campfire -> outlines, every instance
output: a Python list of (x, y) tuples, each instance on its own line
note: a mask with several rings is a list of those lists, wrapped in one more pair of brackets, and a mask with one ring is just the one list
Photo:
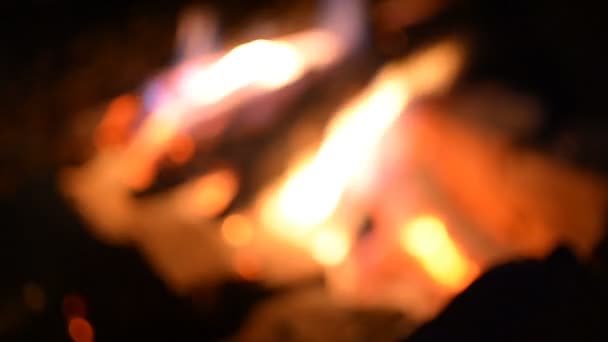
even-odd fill
[[(309, 94), (323, 76), (334, 73), (366, 44), (364, 5), (355, 0), (327, 0), (319, 22), (299, 31), (246, 41), (218, 51), (203, 43), (215, 34), (210, 13), (190, 12), (183, 18), (182, 45), (196, 40), (203, 48), (180, 47), (180, 51), (189, 51), (177, 65), (151, 78), (140, 90), (120, 96), (108, 102), (92, 137), (97, 152), (83, 166), (65, 171), (62, 188), (98, 237), (111, 243), (136, 245), (162, 277), (178, 292), (186, 292), (201, 282), (214, 282), (234, 277), (276, 286), (312, 277), (325, 277), (328, 291), (336, 301), (356, 306), (392, 307), (421, 320), (429, 318), (453, 296), (470, 284), (484, 269), (516, 255), (542, 256), (562, 237), (556, 207), (543, 207), (538, 200), (548, 188), (561, 189), (559, 184), (573, 179), (572, 171), (510, 147), (504, 135), (489, 137), (479, 129), (422, 104), (448, 93), (468, 59), (467, 37), (451, 36), (434, 41), (401, 58), (386, 61), (360, 90), (338, 100), (336, 108), (315, 108), (316, 116), (295, 115), (294, 104)], [(265, 134), (275, 139), (249, 159), (247, 172), (221, 148), (227, 144), (240, 153), (252, 153), (247, 144)], [(587, 217), (586, 234), (567, 237), (585, 254), (594, 240), (599, 220), (585, 208), (579, 208), (580, 216)], [(537, 198), (509, 191), (500, 183), (537, 184)], [(530, 166), (526, 174), (511, 173), (504, 167), (513, 157)], [(534, 224), (527, 236), (513, 230), (523, 216)], [(574, 200), (596, 195), (590, 186), (571, 195)], [(163, 182), (174, 170), (182, 170), (180, 182)], [(485, 186), (503, 196), (504, 203), (484, 192)], [(478, 168), (488, 174), (467, 182), (465, 176), (476, 177)], [(284, 126), (277, 123), (286, 118), (298, 124)], [(478, 144), (461, 156), (458, 150)], [(548, 175), (538, 183), (539, 175)]]

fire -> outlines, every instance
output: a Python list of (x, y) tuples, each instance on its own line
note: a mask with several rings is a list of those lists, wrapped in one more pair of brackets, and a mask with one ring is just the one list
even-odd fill
[[(226, 211), (239, 191), (240, 177), (233, 168), (214, 170), (166, 195), (160, 195), (147, 203), (131, 195), (130, 189), (143, 190), (154, 181), (161, 158), (166, 156), (175, 164), (181, 165), (192, 157), (196, 148), (192, 125), (222, 115), (226, 121), (230, 121), (230, 110), (262, 95), (269, 94), (296, 82), (308, 74), (335, 64), (352, 49), (362, 22), (355, 17), (344, 18), (345, 13), (352, 13), (361, 3), (353, 0), (331, 0), (340, 13), (329, 13), (340, 20), (327, 20), (328, 25), (273, 39), (259, 39), (239, 45), (222, 54), (207, 54), (178, 66), (159, 79), (159, 98), (150, 109), (141, 105), (137, 97), (125, 97), (112, 103), (96, 137), (101, 153), (70, 178), (70, 192), (82, 214), (101, 230), (117, 230), (116, 235), (139, 239), (123, 232), (143, 222), (161, 226), (160, 218), (194, 224), (202, 221), (212, 226), (216, 218)], [(222, 248), (230, 247), (234, 270), (246, 279), (256, 279), (266, 268), (265, 253), (251, 253), (263, 232), (257, 230), (257, 223), (300, 247), (322, 266), (341, 265), (350, 254), (353, 238), (347, 227), (348, 219), (336, 214), (349, 212), (343, 200), (347, 193), (374, 159), (385, 133), (391, 128), (412, 99), (444, 90), (456, 76), (463, 58), (461, 46), (451, 40), (434, 46), (402, 62), (393, 63), (384, 68), (364, 91), (336, 113), (317, 151), (289, 171), (285, 179), (260, 200), (262, 212), (254, 212), (253, 217), (230, 213), (222, 222), (218, 237)], [(431, 224), (405, 232), (404, 243), (414, 242), (419, 250), (406, 244), (408, 249), (436, 280), (451, 286), (460, 280), (466, 266), (448, 237)], [(146, 114), (134, 133), (129, 131), (139, 114)], [(445, 262), (437, 266), (426, 259), (438, 257)], [(163, 207), (161, 214), (154, 211)]]
[(339, 114), (322, 146), (312, 160), (301, 169), (295, 173), (278, 195), (278, 209), (284, 220), (291, 225), (311, 227), (322, 223), (328, 219), (335, 210), (345, 189), (347, 184), (355, 172), (364, 166), (383, 134), (399, 115), (407, 99), (404, 89), (396, 82), (384, 82), (371, 91), (353, 104), (347, 107)]
[[(232, 109), (258, 96), (276, 91), (297, 81), (307, 74), (336, 63), (356, 45), (362, 29), (358, 14), (362, 11), (360, 1), (330, 0), (325, 21), (313, 28), (274, 39), (259, 39), (241, 44), (222, 54), (206, 53), (183, 63), (155, 80), (147, 89), (154, 98), (154, 106), (118, 158), (124, 185), (139, 190), (147, 187), (155, 175), (156, 162), (166, 153), (179, 164), (188, 159), (192, 149), (189, 142), (177, 146), (182, 148), (174, 154), (172, 149), (175, 138), (193, 125), (227, 113)], [(123, 136), (127, 120), (131, 120), (138, 109), (123, 99), (118, 105), (112, 104), (102, 125), (98, 139), (100, 147), (112, 145)], [(191, 23), (197, 17), (187, 16), (183, 27), (207, 27), (209, 23)], [(190, 32), (198, 38), (202, 32)], [(185, 44), (189, 42), (188, 37), (181, 37)], [(124, 111), (129, 111), (130, 115), (122, 115)]]
[(155, 78), (145, 86), (141, 97), (130, 94), (122, 96), (111, 102), (95, 134), (96, 155), (83, 166), (63, 172), (61, 178), (62, 189), (98, 235), (115, 242), (133, 238), (131, 232), (139, 222), (152, 222), (161, 226), (160, 221), (155, 219), (158, 214), (147, 202), (152, 202), (172, 213), (176, 219), (193, 222), (214, 217), (225, 210), (238, 191), (239, 181), (236, 174), (229, 172), (211, 173), (166, 194), (158, 195), (151, 201), (132, 197), (132, 190), (145, 190), (154, 182), (162, 158), (167, 157), (173, 164), (181, 165), (194, 156), (197, 140), (205, 140), (206, 131), (198, 130), (192, 135), (191, 125), (216, 117), (228, 122), (232, 119), (230, 109), (243, 105), (255, 97), (273, 92), (298, 81), (307, 74), (335, 64), (357, 46), (362, 35), (364, 9), (360, 0), (327, 0), (322, 7), (321, 20), (309, 29), (272, 39), (261, 39), (250, 41), (223, 52), (214, 51), (215, 27), (215, 15), (190, 12), (183, 19), (178, 30), (180, 64)]
[[(235, 47), (214, 62), (192, 63), (184, 67), (175, 87), (176, 96), (181, 112), (196, 113), (196, 115), (183, 117), (185, 126), (213, 117), (256, 96), (277, 90), (297, 81), (308, 73), (335, 63), (344, 55), (347, 49), (342, 39), (329, 31), (320, 29), (313, 29), (272, 40), (255, 40)], [(203, 112), (195, 109), (206, 108)]]
[(451, 239), (443, 222), (436, 217), (428, 215), (422, 215), (409, 222), (401, 229), (399, 239), (402, 247), (419, 262), (432, 278), (442, 285), (452, 290), (459, 290), (468, 284), (476, 273), (475, 268), (471, 262), (465, 258)]
[(350, 248), (350, 242), (348, 236), (342, 231), (330, 229), (326, 229), (319, 232), (313, 240), (312, 251), (313, 257), (321, 264), (327, 266), (332, 266), (340, 264), (346, 257)]
[(181, 94), (188, 100), (197, 105), (208, 105), (218, 102), (239, 90), (249, 86), (256, 86), (270, 90), (278, 88), (297, 78), (302, 72), (305, 65), (295, 46), (287, 42), (264, 40), (257, 40), (236, 47), (215, 63), (190, 72), (180, 85)]
[[(324, 237), (319, 241), (315, 240), (315, 232), (325, 229), (321, 227), (331, 220), (340, 205), (343, 195), (355, 177), (364, 170), (377, 152), (378, 145), (386, 132), (398, 118), (412, 97), (439, 91), (445, 88), (451, 82), (459, 68), (462, 57), (460, 46), (452, 42), (444, 42), (425, 51), (401, 63), (396, 63), (385, 68), (362, 94), (339, 111), (329, 127), (325, 138), (317, 152), (310, 158), (292, 171), (267, 203), (263, 207), (263, 222), (276, 233), (312, 250), (315, 256), (328, 255), (333, 252), (319, 252), (320, 248), (332, 249), (334, 245), (349, 245), (349, 243), (327, 243), (337, 239)], [(322, 261), (331, 259), (330, 264), (339, 258), (329, 258), (321, 257)]]

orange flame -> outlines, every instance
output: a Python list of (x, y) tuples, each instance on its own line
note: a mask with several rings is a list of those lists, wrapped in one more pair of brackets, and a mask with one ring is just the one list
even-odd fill
[(138, 99), (131, 95), (122, 95), (113, 100), (109, 105), (103, 120), (99, 124), (95, 133), (95, 142), (96, 146), (99, 150), (112, 146), (117, 146), (127, 142), (129, 124), (133, 121), (137, 112), (139, 106)]

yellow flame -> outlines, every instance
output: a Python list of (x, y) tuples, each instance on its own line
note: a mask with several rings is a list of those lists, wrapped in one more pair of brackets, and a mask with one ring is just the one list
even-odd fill
[(312, 233), (323, 223), (328, 221), (339, 205), (341, 198), (353, 176), (362, 171), (374, 155), (383, 136), (399, 116), (412, 97), (443, 90), (454, 79), (462, 60), (462, 51), (459, 45), (449, 41), (432, 47), (412, 57), (404, 62), (390, 65), (383, 69), (369, 87), (356, 99), (337, 113), (336, 117), (330, 125), (322, 145), (313, 157), (290, 173), (286, 180), (263, 208), (265, 225), (301, 244), (303, 237)]
[(295, 226), (312, 226), (320, 224), (327, 220), (336, 208), (351, 176), (358, 170), (362, 168), (384, 133), (399, 115), (406, 101), (407, 95), (404, 88), (395, 82), (385, 82), (339, 114), (326, 139), (318, 152), (311, 161), (291, 177), (279, 194), (278, 203), (279, 212), (285, 221)]
[(428, 215), (424, 215), (415, 218), (403, 227), (400, 232), (400, 242), (402, 247), (417, 260), (429, 275), (440, 284), (450, 289), (459, 290), (468, 284), (475, 272), (475, 267), (468, 259), (463, 256), (450, 237), (443, 222), (436, 217)]
[(333, 229), (321, 230), (314, 238), (312, 248), (312, 256), (321, 264), (327, 266), (334, 266), (340, 264), (346, 257), (350, 249), (350, 242), (348, 237), (345, 232)]

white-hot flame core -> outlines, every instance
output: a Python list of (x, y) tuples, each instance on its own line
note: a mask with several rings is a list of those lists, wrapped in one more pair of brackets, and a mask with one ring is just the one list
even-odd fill
[[(190, 64), (183, 70), (175, 87), (173, 100), (180, 103), (180, 111), (175, 112), (175, 116), (183, 116), (185, 112), (196, 112), (196, 118), (188, 118), (184, 124), (200, 121), (219, 112), (212, 110), (200, 110), (220, 103), (223, 110), (244, 102), (247, 98), (284, 87), (298, 80), (307, 73), (334, 64), (356, 47), (363, 35), (363, 8), (361, 0), (327, 0), (318, 27), (270, 40), (256, 40), (235, 47), (219, 58), (209, 63), (209, 58), (202, 58), (203, 62)], [(240, 93), (239, 99), (231, 97)], [(242, 94), (246, 89), (248, 94)]]
[(279, 41), (258, 40), (236, 47), (215, 63), (192, 71), (184, 79), (180, 86), (181, 94), (195, 106), (209, 105), (219, 101), (238, 90), (248, 86), (257, 86), (269, 90), (279, 88), (300, 76), (305, 64), (302, 59), (302, 55), (289, 43)]
[(336, 208), (350, 178), (356, 170), (360, 169), (370, 156), (383, 134), (400, 114), (407, 99), (405, 88), (395, 82), (385, 82), (358, 101), (341, 112), (332, 126), (329, 134), (313, 160), (297, 173), (285, 186), (280, 192), (278, 201), (280, 213), (292, 224), (300, 226), (314, 226), (326, 221)]

